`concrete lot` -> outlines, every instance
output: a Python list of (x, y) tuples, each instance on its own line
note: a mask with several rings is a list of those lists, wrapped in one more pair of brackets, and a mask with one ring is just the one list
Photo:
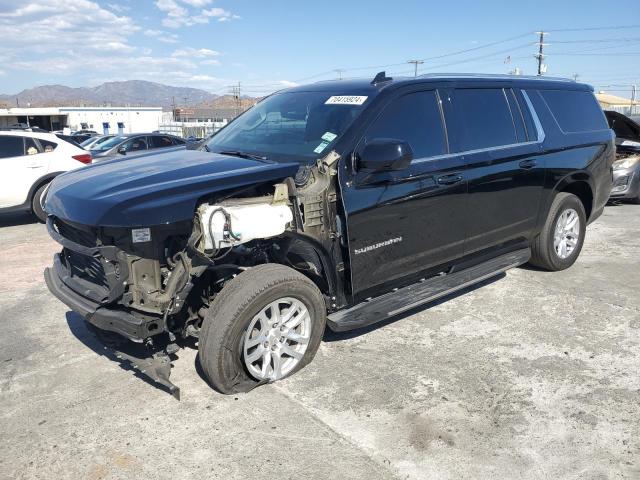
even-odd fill
[(510, 271), (506, 277), (415, 314), (377, 328), (341, 335), (327, 334), (314, 362), (291, 379), (238, 396), (222, 396), (209, 389), (194, 369), (195, 350), (182, 351), (171, 378), (183, 389), (180, 403), (99, 353), (99, 345), (80, 318), (47, 293), (41, 273), (58, 247), (47, 236), (44, 227), (20, 216), (0, 220), (0, 478), (87, 479), (295, 478), (428, 479), (599, 479), (640, 478), (640, 206), (611, 206), (589, 230), (584, 251), (574, 268), (553, 274), (522, 268)]

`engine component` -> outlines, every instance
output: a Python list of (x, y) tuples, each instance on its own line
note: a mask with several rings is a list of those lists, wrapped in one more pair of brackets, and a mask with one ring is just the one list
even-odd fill
[(249, 242), (253, 240), (273, 237), (284, 233), (288, 223), (293, 220), (293, 214), (290, 207), (285, 204), (258, 203), (233, 206), (203, 204), (199, 209), (200, 220), (203, 229), (204, 245), (205, 251), (217, 250)]

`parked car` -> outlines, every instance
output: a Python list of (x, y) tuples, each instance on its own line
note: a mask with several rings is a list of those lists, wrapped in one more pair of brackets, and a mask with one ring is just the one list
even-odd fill
[(0, 167), (2, 171), (0, 178), (0, 213), (5, 213), (17, 211), (31, 211), (40, 221), (45, 221), (46, 217), (42, 208), (40, 200), (43, 193), (53, 178), (61, 173), (78, 168), (91, 162), (91, 155), (79, 147), (60, 139), (55, 134), (17, 130), (15, 131), (0, 131)]
[(94, 146), (104, 142), (114, 137), (114, 134), (109, 134), (107, 135), (97, 135), (89, 138), (81, 143), (80, 146), (86, 150), (90, 150)]
[[(61, 177), (53, 183), (46, 198), (49, 232), (64, 248), (44, 274), (50, 291), (102, 333), (148, 345), (151, 357), (136, 365), (175, 394), (180, 390), (169, 381), (170, 357), (188, 337), (198, 337), (199, 359), (206, 377), (221, 393), (239, 392), (292, 375), (312, 360), (326, 328), (342, 332), (385, 320), (527, 262), (552, 272), (570, 267), (580, 255), (587, 224), (600, 216), (611, 190), (615, 140), (590, 86), (574, 82), (511, 76), (428, 76), (394, 80), (381, 73), (373, 80), (325, 82), (284, 90), (265, 99), (209, 139), (201, 149), (159, 154), (142, 159), (105, 162)], [(122, 353), (127, 341), (115, 348)]]
[(94, 144), (90, 149), (95, 162), (121, 155), (128, 155), (132, 153), (139, 153), (143, 151), (180, 147), (185, 147), (186, 143), (184, 139), (172, 135), (164, 134), (148, 133), (150, 134), (129, 134), (119, 135), (98, 144)]
[(616, 136), (616, 160), (613, 165), (613, 187), (611, 193), (611, 200), (629, 200), (635, 203), (640, 203), (640, 125), (629, 117), (614, 111), (604, 111), (610, 127), (614, 132)]
[(78, 147), (83, 148), (79, 142), (79, 139), (72, 136), (58, 133), (55, 133), (55, 136), (60, 139), (72, 144), (73, 145)]

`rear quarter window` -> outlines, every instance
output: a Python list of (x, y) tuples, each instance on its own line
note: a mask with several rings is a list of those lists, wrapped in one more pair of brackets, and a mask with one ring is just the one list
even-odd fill
[(557, 90), (542, 90), (540, 93), (562, 131), (566, 133), (573, 133), (595, 131), (608, 129), (608, 125), (602, 110), (591, 92), (585, 91)]

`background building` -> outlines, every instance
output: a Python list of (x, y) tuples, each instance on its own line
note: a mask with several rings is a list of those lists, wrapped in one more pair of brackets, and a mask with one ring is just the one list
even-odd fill
[(606, 93), (607, 92), (600, 92), (596, 93), (596, 97), (603, 110), (612, 110), (627, 115), (633, 115), (640, 111), (640, 102), (638, 101)]
[(150, 132), (157, 130), (163, 119), (163, 112), (161, 107), (41, 107), (37, 108), (18, 108), (0, 109), (0, 127), (9, 127), (16, 124), (24, 124), (30, 126), (35, 126), (52, 131), (68, 128), (72, 131), (87, 129), (102, 133), (120, 133)]

